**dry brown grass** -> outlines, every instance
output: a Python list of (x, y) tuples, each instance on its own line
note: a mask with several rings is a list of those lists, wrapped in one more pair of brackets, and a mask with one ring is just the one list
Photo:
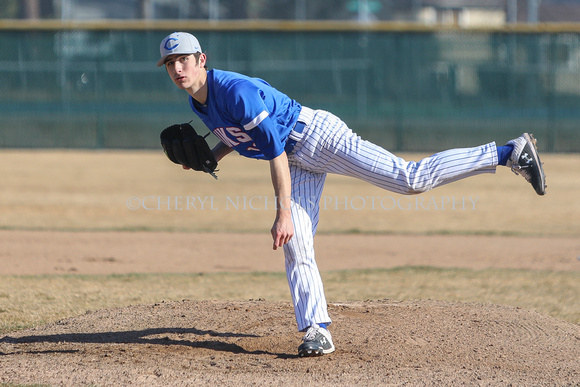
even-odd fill
[[(264, 232), (269, 229), (273, 218), (273, 209), (264, 207), (264, 198), (273, 199), (267, 163), (231, 156), (221, 163), (218, 182), (204, 174), (185, 171), (167, 161), (160, 151), (38, 151), (2, 150), (0, 154), (0, 175), (3, 181), (0, 196), (0, 229), (80, 230), (170, 230), (232, 232)], [(559, 236), (580, 237), (580, 178), (580, 155), (543, 155), (547, 175), (548, 193), (544, 198), (536, 196), (529, 185), (503, 167), (494, 175), (478, 176), (414, 197), (401, 197), (350, 178), (329, 176), (324, 194), (328, 204), (322, 210), (319, 232), (330, 233), (366, 232), (373, 233), (438, 233)], [(54, 320), (95, 309), (179, 299), (233, 299), (266, 298), (272, 300), (286, 300), (288, 291), (283, 274), (240, 273), (207, 275), (185, 274), (181, 275), (157, 274), (98, 276), (3, 276), (0, 285), (0, 332)], [(418, 268), (338, 272), (324, 273), (328, 298), (333, 301), (381, 298), (405, 299), (426, 298), (497, 303), (530, 308), (576, 323), (580, 322), (580, 306), (573, 302), (580, 290), (579, 272), (559, 272), (491, 269), (484, 270)], [(128, 200), (134, 197), (144, 201), (151, 209), (128, 209)], [(188, 197), (207, 199), (204, 210), (197, 201), (196, 208), (186, 209)], [(378, 204), (381, 197), (387, 203), (401, 200), (402, 206), (385, 210)], [(181, 197), (180, 209), (175, 209), (175, 197)], [(409, 159), (417, 159), (423, 155), (403, 155)], [(156, 198), (162, 198), (162, 205), (157, 209)], [(237, 198), (241, 205), (236, 209), (232, 204)], [(253, 209), (248, 203), (251, 198), (255, 199)], [(455, 198), (456, 208), (451, 207), (451, 198)], [(213, 197), (213, 210), (208, 206)]]
[[(50, 322), (84, 313), (88, 310), (94, 310), (185, 299), (196, 300), (234, 300), (265, 299), (271, 301), (290, 301), (284, 273), (214, 273), (210, 274), (141, 274), (100, 276), (88, 275), (4, 276), (0, 282), (0, 334), (16, 329)], [(580, 304), (569, 301), (575, 299), (580, 292), (580, 272), (556, 272), (525, 270), (501, 269), (472, 270), (466, 269), (444, 269), (421, 267), (406, 267), (393, 269), (357, 270), (322, 273), (328, 300), (332, 302), (387, 298), (398, 300), (431, 299), (509, 305), (537, 311), (541, 313), (575, 323), (580, 323)]]
[[(41, 151), (1, 150), (0, 155), (0, 175), (3, 181), (0, 196), (0, 228), (12, 229), (133, 230), (170, 230), (236, 232), (262, 232), (269, 229), (273, 219), (272, 192), (267, 163), (231, 155), (221, 163), (218, 182), (205, 174), (182, 170), (168, 161), (160, 151)], [(499, 168), (495, 175), (479, 176), (441, 187), (418, 196), (399, 196), (354, 179), (334, 175), (328, 177), (323, 199), (319, 232), (332, 233), (357, 232), (388, 233), (460, 233), (580, 236), (580, 202), (577, 197), (580, 190), (580, 155), (545, 154), (544, 159), (549, 193), (543, 197), (536, 196), (529, 185), (505, 168)], [(150, 210), (141, 207), (133, 211), (128, 208), (131, 198), (145, 204)], [(423, 155), (402, 155), (415, 160)], [(203, 208), (199, 199), (205, 200)]]

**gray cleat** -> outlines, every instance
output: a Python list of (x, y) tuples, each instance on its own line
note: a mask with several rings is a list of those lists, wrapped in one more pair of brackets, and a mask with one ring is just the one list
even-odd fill
[(537, 150), (536, 144), (536, 140), (531, 134), (525, 133), (521, 136), (507, 143), (514, 145), (514, 149), (507, 164), (516, 175), (521, 174), (533, 187), (538, 195), (544, 195), (546, 191), (545, 174), (543, 168), (543, 164), (540, 160)]
[(303, 343), (298, 347), (298, 355), (301, 357), (313, 357), (331, 353), (335, 351), (335, 349), (330, 332), (314, 323), (308, 330), (303, 339)]

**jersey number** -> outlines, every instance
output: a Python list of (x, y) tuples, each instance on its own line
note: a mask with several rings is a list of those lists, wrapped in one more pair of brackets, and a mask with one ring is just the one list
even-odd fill
[[(230, 147), (235, 147), (241, 143), (253, 142), (251, 137), (240, 128), (236, 127), (229, 127), (225, 128), (217, 128), (213, 131), (219, 139), (223, 142)], [(253, 143), (252, 146), (250, 146), (246, 149), (251, 150), (258, 151), (258, 150)], [(235, 139), (233, 139), (224, 132), (227, 131)]]

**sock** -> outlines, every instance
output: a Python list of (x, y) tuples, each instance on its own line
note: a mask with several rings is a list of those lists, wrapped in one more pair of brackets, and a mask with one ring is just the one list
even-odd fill
[(511, 143), (503, 146), (497, 146), (498, 160), (498, 164), (501, 165), (506, 166), (509, 159), (513, 151), (514, 147)]
[(325, 323), (318, 323), (319, 327), (326, 329), (327, 329), (327, 327)]

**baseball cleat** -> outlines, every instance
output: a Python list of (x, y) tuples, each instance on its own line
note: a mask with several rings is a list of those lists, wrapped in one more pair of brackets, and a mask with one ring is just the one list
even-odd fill
[(544, 195), (546, 191), (545, 176), (543, 168), (543, 164), (540, 160), (537, 150), (536, 144), (536, 140), (531, 134), (525, 133), (521, 136), (507, 143), (511, 144), (515, 147), (507, 164), (516, 175), (520, 174), (532, 185), (538, 195)]
[(308, 330), (303, 339), (303, 343), (299, 346), (298, 351), (299, 357), (311, 357), (320, 356), (334, 352), (335, 349), (330, 332), (314, 323)]

